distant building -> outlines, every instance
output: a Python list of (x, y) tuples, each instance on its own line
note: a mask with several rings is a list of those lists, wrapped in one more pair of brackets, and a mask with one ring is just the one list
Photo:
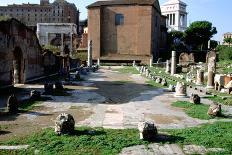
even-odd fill
[(167, 17), (167, 22), (166, 24), (168, 28), (168, 31), (185, 31), (187, 28), (187, 14), (188, 14), (186, 10), (187, 4), (179, 0), (169, 0), (161, 6), (162, 15), (168, 16)]
[[(70, 53), (72, 56), (72, 52), (76, 49), (77, 45), (74, 43), (76, 43), (77, 35), (77, 25), (72, 23), (38, 23), (37, 26), (37, 36), (41, 45), (51, 45), (55, 46), (60, 47), (60, 51), (64, 52), (65, 48), (69, 50), (69, 53), (65, 53), (68, 54)], [(64, 53), (63, 54), (64, 56)]]
[(165, 17), (161, 15), (160, 7), (158, 0), (148, 0), (144, 1), (140, 0), (118, 0), (116, 1), (99, 1), (92, 4), (88, 6), (88, 39), (92, 40), (93, 46), (92, 45), (93, 53), (93, 59), (110, 60), (114, 61), (117, 60), (135, 60), (140, 61), (143, 63), (148, 63), (150, 58), (158, 59), (161, 46), (165, 44), (161, 41), (165, 41), (166, 37), (166, 22)]
[(7, 16), (18, 19), (20, 21), (28, 26), (32, 27), (36, 27), (37, 23), (73, 23), (79, 25), (79, 11), (74, 4), (69, 3), (65, 0), (56, 0), (52, 3), (49, 3), (49, 0), (40, 0), (40, 4), (29, 4), (31, 3), (18, 5), (14, 4), (6, 6), (0, 6), (0, 16)]
[(227, 38), (232, 38), (232, 32), (228, 32), (224, 34), (223, 35), (223, 41), (222, 39), (223, 45), (230, 45), (228, 43), (224, 42), (224, 39)]

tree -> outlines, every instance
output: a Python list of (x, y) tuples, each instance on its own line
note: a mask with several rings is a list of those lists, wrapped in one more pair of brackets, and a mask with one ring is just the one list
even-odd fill
[(208, 42), (213, 36), (213, 35), (217, 33), (217, 31), (215, 27), (213, 27), (211, 22), (205, 21), (197, 21), (190, 24), (190, 25), (185, 32), (185, 34), (184, 39), (185, 39), (187, 44), (191, 46), (192, 46), (193, 49), (199, 50), (207, 49), (208, 45), (207, 47)]
[(230, 45), (232, 42), (232, 38), (231, 37), (229, 38), (224, 38), (224, 42), (229, 44), (229, 48), (230, 46)]
[(178, 31), (172, 31), (168, 33), (168, 43), (170, 50), (175, 50), (179, 51), (180, 50), (185, 50), (184, 43), (184, 32)]
[(214, 40), (210, 40), (210, 49), (214, 49), (218, 46), (218, 42)]

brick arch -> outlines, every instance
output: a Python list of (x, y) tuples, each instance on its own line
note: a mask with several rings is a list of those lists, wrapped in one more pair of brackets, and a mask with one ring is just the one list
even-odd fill
[(24, 69), (23, 54), (22, 49), (18, 46), (14, 48), (12, 52), (13, 54), (12, 61), (13, 65), (12, 78), (12, 82), (13, 84), (24, 83)]

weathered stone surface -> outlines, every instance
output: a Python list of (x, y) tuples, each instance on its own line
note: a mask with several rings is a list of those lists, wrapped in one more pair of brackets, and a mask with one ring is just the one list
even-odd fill
[(163, 86), (167, 86), (167, 82), (165, 78), (163, 78), (161, 82), (161, 83)]
[(202, 70), (197, 70), (197, 74), (196, 85), (203, 85), (204, 83), (204, 71)]
[(43, 75), (42, 53), (41, 48), (35, 33), (33, 30), (27, 27), (16, 19), (11, 18), (6, 21), (2, 21), (0, 24), (0, 70), (1, 74), (0, 79), (1, 86), (16, 84), (20, 83), (24, 83), (28, 80)]
[(171, 92), (175, 92), (175, 86), (170, 84), (168, 88), (169, 91)]
[(216, 57), (211, 57), (209, 58), (208, 59), (208, 75), (207, 88), (210, 89), (214, 88), (214, 78), (216, 70)]
[(190, 102), (196, 104), (200, 104), (201, 103), (201, 99), (200, 99), (199, 95), (195, 94), (191, 94), (190, 98)]
[(140, 122), (139, 124), (138, 122), (138, 127), (140, 134), (140, 139), (147, 140), (154, 140), (154, 139), (156, 136), (158, 132), (157, 133), (157, 129), (153, 122)]
[(191, 54), (185, 53), (181, 53), (179, 57), (179, 64), (182, 66), (187, 66), (192, 63), (194, 63), (195, 59), (194, 60), (194, 56), (191, 52)]
[(41, 98), (41, 92), (34, 90), (33, 89), (30, 93), (30, 99), (33, 100), (37, 100)]
[(18, 101), (15, 95), (13, 94), (9, 96), (7, 102), (7, 108), (8, 112), (14, 114), (18, 112)]
[(221, 105), (219, 104), (214, 104), (210, 106), (208, 110), (208, 113), (206, 114), (213, 116), (220, 116), (221, 114)]
[(159, 77), (156, 78), (156, 83), (161, 83), (162, 81), (163, 80)]
[(64, 113), (60, 114), (56, 119), (55, 126), (55, 131), (58, 135), (65, 134), (70, 134), (74, 132), (75, 124), (75, 122), (73, 116), (69, 114)]
[(186, 97), (187, 93), (186, 95), (186, 85), (182, 82), (177, 82), (177, 84), (175, 90), (176, 91), (174, 95), (176, 97)]

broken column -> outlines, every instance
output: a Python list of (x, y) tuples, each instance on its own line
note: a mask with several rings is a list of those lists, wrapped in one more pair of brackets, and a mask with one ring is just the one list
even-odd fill
[(197, 70), (197, 74), (196, 85), (203, 85), (204, 83), (204, 71), (200, 69), (201, 70)]
[(177, 84), (175, 90), (176, 91), (174, 95), (174, 97), (186, 97), (187, 95), (186, 91), (186, 87), (185, 83), (181, 82), (177, 82)]
[(92, 40), (89, 40), (88, 43), (88, 65), (87, 63), (88, 67), (92, 67)]
[(169, 73), (170, 73), (170, 61), (168, 59), (166, 62), (166, 71), (164, 72)]
[(172, 51), (172, 56), (171, 69), (171, 75), (174, 75), (176, 72), (176, 51)]
[(208, 75), (207, 88), (209, 89), (213, 89), (214, 87), (214, 76), (216, 69), (216, 58), (214, 57), (212, 57), (208, 59)]

